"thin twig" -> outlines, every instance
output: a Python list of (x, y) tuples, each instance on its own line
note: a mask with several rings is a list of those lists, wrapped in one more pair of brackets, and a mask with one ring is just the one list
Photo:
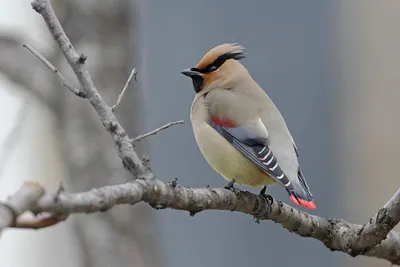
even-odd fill
[(142, 135), (138, 135), (137, 137), (131, 139), (131, 142), (135, 142), (140, 141), (140, 140), (156, 134), (160, 131), (164, 130), (174, 125), (181, 124), (185, 123), (184, 122), (184, 120), (178, 120), (180, 121), (176, 121), (170, 122), (158, 128), (147, 133)]
[(78, 96), (82, 98), (86, 98), (85, 94), (73, 85), (68, 82), (57, 68), (55, 67), (43, 56), (31, 46), (28, 44), (21, 45), (33, 54), (41, 61), (51, 70), (57, 75), (62, 83), (62, 85), (69, 89), (71, 92)]
[(115, 112), (116, 108), (120, 105), (125, 93), (125, 92), (131, 83), (133, 78), (135, 78), (136, 83), (137, 82), (136, 77), (137, 73), (135, 67), (131, 72), (126, 83), (125, 84), (120, 94), (117, 99), (116, 104), (112, 106), (112, 112)]
[(83, 58), (75, 49), (65, 32), (53, 9), (49, 0), (35, 0), (31, 3), (32, 8), (42, 16), (50, 32), (76, 76), (79, 82), (82, 91), (98, 115), (102, 124), (112, 137), (117, 148), (118, 154), (122, 161), (124, 167), (135, 177), (139, 175), (149, 178), (155, 177), (142, 163), (131, 142), (125, 130), (115, 116), (98, 91), (83, 61)]

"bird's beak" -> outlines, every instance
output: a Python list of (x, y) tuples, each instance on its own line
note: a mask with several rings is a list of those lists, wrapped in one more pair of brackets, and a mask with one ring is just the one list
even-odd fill
[(191, 77), (191, 78), (197, 76), (201, 76), (201, 73), (197, 71), (195, 71), (191, 69), (184, 69), (186, 70), (182, 70), (181, 73), (186, 76)]
[(202, 76), (202, 73), (192, 68), (193, 69), (186, 69), (181, 71), (182, 74), (191, 78), (192, 80), (194, 89), (197, 94), (201, 90), (204, 80)]

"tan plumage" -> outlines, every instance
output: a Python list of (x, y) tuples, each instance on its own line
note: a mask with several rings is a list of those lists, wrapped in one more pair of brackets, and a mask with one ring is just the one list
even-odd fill
[[(203, 75), (204, 81), (203, 90), (203, 94), (208, 91), (215, 88), (228, 88), (232, 87), (244, 76), (249, 73), (242, 65), (236, 61), (232, 60), (228, 60), (217, 71), (213, 72)], [(197, 69), (203, 69), (208, 65), (213, 63), (219, 56), (228, 53), (242, 52), (243, 47), (236, 44), (222, 44), (210, 50), (195, 67)]]
[(312, 196), (300, 170), (293, 139), (281, 114), (272, 101), (253, 79), (247, 70), (239, 61), (243, 56), (243, 47), (236, 44), (224, 44), (211, 49), (194, 68), (181, 72), (192, 78), (196, 95), (192, 104), (190, 113), (194, 134), (199, 147), (203, 155), (212, 168), (229, 181), (233, 180), (240, 184), (245, 184), (256, 187), (278, 182), (285, 187), (294, 203), (309, 208), (316, 208)]
[(206, 121), (208, 117), (208, 112), (205, 103), (205, 99), (200, 95), (196, 95), (191, 107), (191, 120), (195, 137), (200, 150), (205, 158), (212, 168), (228, 181), (235, 179), (236, 182), (240, 184), (246, 184), (255, 187), (275, 183), (275, 180), (271, 178), (264, 172), (242, 154), (237, 151), (228, 141), (217, 133)]

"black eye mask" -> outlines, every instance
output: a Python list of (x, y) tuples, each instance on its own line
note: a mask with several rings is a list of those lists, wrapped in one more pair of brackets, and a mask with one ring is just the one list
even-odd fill
[(197, 71), (204, 74), (209, 73), (210, 73), (217, 70), (224, 64), (226, 60), (232, 59), (239, 60), (245, 58), (245, 57), (244, 53), (240, 51), (241, 52), (229, 52), (221, 55), (212, 63), (208, 65), (205, 68), (201, 69), (193, 68), (190, 70)]

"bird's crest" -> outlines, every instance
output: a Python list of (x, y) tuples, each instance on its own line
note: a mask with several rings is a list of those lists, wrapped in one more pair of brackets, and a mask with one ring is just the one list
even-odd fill
[(207, 70), (208, 66), (215, 65), (218, 67), (222, 65), (226, 60), (231, 59), (239, 60), (245, 57), (243, 50), (245, 48), (237, 43), (226, 43), (217, 46), (208, 51), (195, 68), (199, 70)]

